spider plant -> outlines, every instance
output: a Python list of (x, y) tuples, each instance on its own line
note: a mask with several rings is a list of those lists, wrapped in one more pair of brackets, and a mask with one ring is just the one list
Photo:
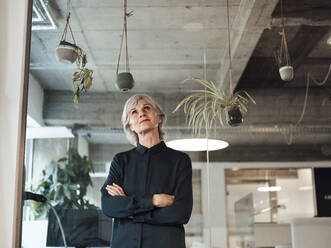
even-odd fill
[(225, 114), (225, 120), (229, 123), (230, 119), (229, 112), (235, 109), (239, 110), (241, 114), (245, 114), (247, 111), (247, 105), (250, 101), (256, 104), (253, 98), (244, 90), (236, 92), (229, 97), (222, 91), (217, 88), (213, 82), (198, 78), (185, 79), (184, 82), (191, 80), (197, 82), (206, 88), (203, 90), (193, 90), (193, 93), (182, 100), (173, 111), (173, 113), (180, 109), (183, 105), (187, 123), (190, 128), (193, 128), (193, 132), (199, 136), (204, 122), (209, 131), (214, 125), (215, 135), (216, 133), (216, 122), (219, 121), (222, 126), (224, 126), (223, 117)]
[(74, 104), (78, 106), (79, 99), (82, 93), (88, 91), (92, 84), (93, 76), (92, 78), (93, 70), (86, 68), (87, 58), (86, 54), (81, 48), (77, 46), (76, 52), (77, 54), (77, 61), (76, 59), (77, 68), (74, 72), (72, 76), (72, 82), (73, 92)]

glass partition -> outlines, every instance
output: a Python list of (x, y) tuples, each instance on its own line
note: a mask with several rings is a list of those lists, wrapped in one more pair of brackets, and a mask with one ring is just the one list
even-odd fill
[[(236, 227), (236, 203), (241, 199), (248, 194), (252, 195), (254, 211), (254, 222), (256, 226), (256, 231), (260, 232), (260, 227), (266, 229), (263, 238), (257, 232), (255, 236), (257, 247), (265, 247), (258, 245), (264, 242), (262, 239), (268, 239), (272, 240), (274, 236), (278, 236), (277, 232), (287, 233), (286, 237), (283, 237), (285, 243), (286, 238), (290, 236), (290, 224), (293, 219), (297, 218), (314, 217), (314, 205), (312, 181), (312, 169), (308, 168), (277, 168), (273, 169), (225, 169), (226, 176), (228, 232), (229, 236), (229, 247), (246, 247), (244, 246), (238, 246), (238, 231)], [(278, 245), (275, 242), (274, 246)]]

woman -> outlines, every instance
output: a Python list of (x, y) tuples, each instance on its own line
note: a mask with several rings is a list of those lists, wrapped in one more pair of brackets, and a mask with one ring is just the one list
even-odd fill
[(185, 232), (183, 227), (190, 219), (192, 208), (192, 168), (190, 158), (184, 153), (168, 148), (162, 140), (164, 135), (162, 128), (165, 118), (165, 114), (157, 103), (147, 95), (134, 95), (128, 99), (125, 104), (122, 116), (123, 126), (129, 140), (136, 147), (128, 151), (116, 154), (113, 159), (106, 182), (101, 189), (102, 197), (102, 210), (105, 215), (114, 218), (111, 248), (185, 248)]

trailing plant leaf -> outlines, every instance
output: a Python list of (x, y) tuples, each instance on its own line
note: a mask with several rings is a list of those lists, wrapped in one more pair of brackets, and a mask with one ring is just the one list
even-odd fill
[(78, 105), (80, 97), (83, 93), (88, 91), (92, 85), (93, 77), (93, 70), (89, 69), (85, 67), (87, 63), (87, 57), (83, 50), (79, 47), (78, 47), (76, 51), (77, 55), (77, 59), (76, 61), (77, 67), (76, 71), (73, 72), (72, 78), (73, 96), (73, 100), (75, 105)]
[(214, 130), (216, 135), (216, 123), (219, 122), (222, 126), (224, 125), (222, 116), (225, 115), (225, 118), (228, 122), (229, 118), (228, 111), (237, 106), (242, 114), (247, 113), (247, 104), (250, 102), (257, 104), (252, 97), (244, 90), (236, 92), (230, 97), (226, 96), (222, 91), (217, 88), (213, 82), (198, 78), (191, 78), (184, 80), (184, 83), (190, 80), (198, 83), (205, 87), (205, 90), (193, 90), (192, 94), (183, 98), (173, 111), (173, 113), (177, 111), (182, 107), (183, 107), (188, 127), (193, 128), (193, 133), (199, 136), (204, 125), (209, 131), (214, 125)]

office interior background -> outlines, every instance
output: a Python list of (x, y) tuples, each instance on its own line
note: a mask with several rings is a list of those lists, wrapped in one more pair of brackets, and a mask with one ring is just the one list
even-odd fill
[[(88, 186), (85, 198), (96, 208), (100, 207), (100, 188), (105, 179), (112, 157), (117, 153), (131, 148), (122, 130), (120, 118), (125, 100), (134, 93), (148, 93), (163, 106), (167, 116), (165, 141), (195, 137), (186, 124), (183, 110), (171, 113), (182, 98), (201, 87), (193, 81), (182, 83), (186, 78), (198, 77), (213, 81), (222, 91), (229, 91), (229, 67), (227, 28), (227, 10), (230, 11), (230, 26), (234, 91), (245, 90), (255, 99), (256, 105), (250, 103), (242, 125), (235, 127), (217, 125), (215, 136), (212, 131), (209, 138), (227, 141), (230, 145), (223, 150), (210, 151), (207, 158), (206, 151), (188, 152), (193, 162), (193, 178), (194, 206), (191, 220), (186, 226), (187, 247), (298, 247), (295, 242), (309, 242), (298, 240), (296, 235), (309, 237), (316, 247), (324, 247), (330, 237), (319, 236), (319, 240), (314, 239), (314, 232), (331, 225), (328, 217), (318, 217), (313, 168), (329, 168), (331, 158), (330, 97), (331, 19), (331, 5), (328, 0), (308, 1), (283, 1), (288, 48), (294, 70), (294, 79), (285, 83), (280, 77), (274, 53), (281, 43), (282, 20), (280, 0), (229, 0), (229, 10), (226, 1), (128, 1), (128, 9), (134, 13), (128, 19), (128, 47), (131, 70), (135, 83), (133, 89), (124, 93), (115, 88), (116, 70), (123, 25), (123, 1), (71, 1), (71, 27), (77, 43), (86, 52), (88, 61), (86, 66), (94, 71), (91, 89), (80, 97), (78, 107), (73, 104), (71, 75), (76, 65), (59, 63), (54, 56), (66, 23), (67, 1), (1, 1), (1, 9), (1, 60), (0, 72), (3, 85), (0, 99), (1, 135), (1, 196), (0, 212), (4, 223), (1, 227), (1, 247), (15, 247), (18, 243), (25, 247), (44, 247), (47, 239), (48, 215), (38, 219), (27, 201), (21, 201), (21, 191), (35, 189), (42, 178), (42, 172), (51, 162), (66, 156), (70, 148), (76, 148), (81, 157), (88, 156), (95, 170), (89, 174), (94, 186)], [(119, 70), (125, 71), (125, 51), (123, 50)], [(303, 230), (305, 225), (311, 231)]]

